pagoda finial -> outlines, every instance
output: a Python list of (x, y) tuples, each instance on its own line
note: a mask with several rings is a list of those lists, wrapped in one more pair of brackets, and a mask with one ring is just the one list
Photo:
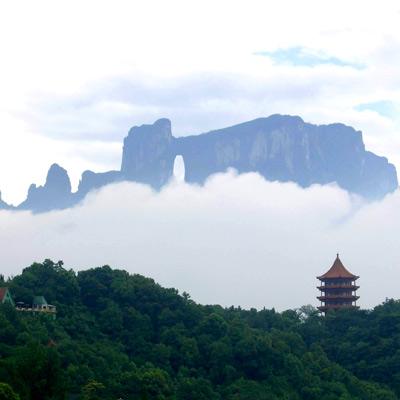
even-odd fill
[(339, 258), (339, 253), (337, 253), (337, 258)]

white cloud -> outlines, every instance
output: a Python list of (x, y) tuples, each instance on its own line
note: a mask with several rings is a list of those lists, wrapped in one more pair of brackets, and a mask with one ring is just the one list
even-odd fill
[(396, 217), (400, 201), (400, 191), (378, 203), (364, 204), (336, 186), (313, 186), (305, 190), (292, 183), (267, 182), (257, 174), (236, 175), (232, 172), (215, 175), (202, 187), (173, 181), (160, 192), (154, 192), (146, 186), (132, 183), (112, 185), (90, 195), (82, 205), (65, 211), (36, 215), (25, 212), (0, 212), (0, 252), (2, 256), (2, 273), (7, 275), (19, 273), (34, 261), (42, 261), (46, 258), (63, 259), (67, 268), (85, 269), (106, 264), (151, 277), (164, 286), (189, 292), (197, 302), (247, 307), (287, 309), (310, 303), (317, 305), (317, 276), (329, 270), (338, 251), (343, 262), (350, 271), (361, 276), (361, 306), (369, 308), (389, 297), (398, 298), (398, 281), (400, 274), (397, 265), (400, 256), (396, 236), (400, 228), (400, 217)]

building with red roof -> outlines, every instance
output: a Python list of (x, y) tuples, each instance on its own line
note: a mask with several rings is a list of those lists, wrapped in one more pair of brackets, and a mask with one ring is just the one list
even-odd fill
[(8, 287), (0, 287), (0, 303), (4, 303), (8, 302), (11, 303), (12, 306), (15, 307), (15, 304), (8, 289)]
[(329, 309), (337, 310), (343, 308), (350, 308), (359, 309), (355, 302), (360, 298), (355, 294), (359, 286), (356, 286), (356, 281), (359, 277), (349, 272), (344, 266), (339, 258), (339, 254), (338, 254), (331, 268), (324, 274), (317, 277), (321, 282), (321, 286), (317, 287), (321, 292), (319, 297), (316, 297), (321, 301), (321, 305), (317, 308), (322, 312), (326, 314)]

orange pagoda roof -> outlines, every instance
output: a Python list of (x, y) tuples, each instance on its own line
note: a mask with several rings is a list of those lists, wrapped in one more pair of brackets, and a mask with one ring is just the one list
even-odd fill
[(327, 278), (347, 278), (358, 279), (359, 277), (349, 272), (344, 266), (339, 258), (339, 254), (337, 254), (337, 258), (335, 259), (334, 263), (330, 269), (323, 275), (317, 277), (317, 279), (321, 280)]

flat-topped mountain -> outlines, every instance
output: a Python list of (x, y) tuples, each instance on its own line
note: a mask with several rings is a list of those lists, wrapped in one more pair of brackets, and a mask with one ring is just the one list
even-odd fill
[(147, 183), (158, 189), (172, 176), (174, 160), (177, 155), (182, 155), (185, 163), (185, 181), (202, 184), (213, 173), (222, 172), (231, 167), (236, 169), (239, 173), (258, 172), (268, 180), (284, 182), (293, 181), (305, 188), (315, 183), (324, 184), (335, 182), (342, 188), (370, 199), (379, 199), (398, 188), (396, 169), (385, 157), (380, 157), (366, 150), (362, 138), (362, 133), (342, 124), (336, 124), (316, 126), (305, 122), (299, 117), (273, 115), (267, 118), (262, 118), (230, 127), (195, 136), (176, 138), (172, 136), (170, 120), (165, 119), (159, 120), (155, 124), (132, 128), (124, 142), (124, 146), (121, 171), (127, 179)]
[(234, 168), (240, 173), (257, 172), (270, 181), (294, 182), (305, 188), (313, 184), (325, 184), (336, 182), (341, 188), (371, 200), (383, 198), (387, 194), (397, 189), (398, 185), (396, 169), (387, 159), (365, 150), (361, 132), (340, 123), (319, 126), (304, 122), (299, 116), (273, 115), (267, 118), (262, 118), (195, 136), (177, 137), (172, 136), (171, 123), (168, 119), (160, 119), (152, 125), (134, 126), (124, 140), (121, 170), (99, 173), (84, 171), (77, 193), (71, 193), (71, 188), (67, 172), (56, 164), (51, 167), (44, 187), (31, 186), (26, 201), (16, 208), (40, 212), (70, 207), (80, 201), (92, 190), (117, 181), (135, 181), (151, 185), (154, 189), (159, 189), (169, 181), (173, 174), (174, 160), (177, 155), (182, 155), (185, 163), (185, 180), (190, 183), (202, 184), (212, 174)]

